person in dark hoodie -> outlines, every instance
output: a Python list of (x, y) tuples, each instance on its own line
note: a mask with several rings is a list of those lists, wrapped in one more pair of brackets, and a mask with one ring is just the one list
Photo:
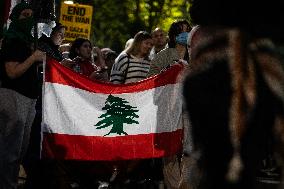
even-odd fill
[[(38, 99), (36, 105), (36, 113), (34, 121), (32, 127), (31, 132), (31, 136), (29, 145), (27, 153), (24, 159), (23, 165), (25, 169), (27, 176), (25, 187), (29, 189), (36, 188), (54, 188), (55, 185), (59, 185), (56, 179), (52, 179), (56, 172), (61, 172), (58, 170), (60, 167), (57, 162), (53, 162), (44, 160), (40, 160), (41, 136), (42, 107), (42, 98), (41, 94), (43, 77), (42, 71), (42, 64), (38, 70), (38, 77), (40, 81), (40, 84), (38, 89), (39, 93)], [(60, 23), (56, 23), (55, 27), (53, 27), (49, 37), (43, 34), (39, 39), (37, 48), (46, 53), (47, 57), (54, 59), (64, 65), (72, 65), (73, 61), (69, 59), (64, 59), (61, 52), (60, 53), (59, 47), (62, 43), (64, 39), (65, 27)], [(44, 179), (47, 178), (53, 181), (48, 182)], [(41, 186), (43, 182), (47, 182), (45, 186)]]
[(39, 50), (33, 50), (33, 36), (31, 35), (31, 31), (34, 24), (33, 13), (30, 5), (24, 2), (15, 5), (10, 15), (11, 23), (8, 30), (4, 36), (3, 44), (1, 49), (2, 53), (1, 67), (4, 71), (5, 75), (3, 76), (2, 85), (0, 89), (0, 189), (17, 189), (19, 168), (28, 146), (30, 135), (30, 131), (35, 114), (35, 106), (38, 95), (38, 87), (39, 83), (37, 75), (37, 62), (41, 61), (45, 58), (45, 53)]

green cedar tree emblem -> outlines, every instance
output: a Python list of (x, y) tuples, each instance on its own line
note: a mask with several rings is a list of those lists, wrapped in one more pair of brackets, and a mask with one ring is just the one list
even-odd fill
[(105, 105), (105, 106), (101, 109), (106, 111), (107, 112), (98, 117), (104, 119), (100, 121), (94, 126), (98, 127), (95, 129), (102, 129), (108, 127), (112, 125), (112, 127), (109, 133), (105, 135), (104, 136), (108, 135), (112, 133), (116, 133), (120, 135), (123, 134), (128, 135), (123, 129), (123, 124), (131, 124), (136, 123), (134, 124), (139, 124), (139, 122), (133, 119), (140, 117), (136, 114), (138, 112), (137, 107), (133, 107), (127, 104), (130, 104), (126, 100), (119, 97), (115, 97), (111, 95), (110, 94), (106, 100)]

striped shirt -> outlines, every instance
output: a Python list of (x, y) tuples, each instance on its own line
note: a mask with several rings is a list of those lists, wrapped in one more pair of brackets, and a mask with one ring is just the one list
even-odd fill
[(132, 55), (128, 55), (124, 52), (122, 52), (116, 59), (114, 64), (113, 65), (110, 76), (110, 80), (112, 83), (119, 84), (136, 82), (145, 79), (150, 68), (150, 61), (144, 58), (138, 58)]

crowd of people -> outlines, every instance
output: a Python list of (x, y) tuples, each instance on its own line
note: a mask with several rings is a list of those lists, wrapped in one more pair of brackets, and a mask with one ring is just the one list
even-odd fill
[[(60, 22), (53, 27), (50, 36), (42, 35), (35, 46), (31, 30), (34, 25), (31, 6), (23, 1), (15, 6), (10, 15), (11, 23), (1, 45), (0, 84), (0, 189), (16, 189), (18, 184), (18, 175), (21, 163), (27, 172), (26, 189), (41, 188), (51, 189), (80, 188), (117, 188), (178, 189), (255, 188), (259, 171), (263, 166), (263, 160), (274, 155), (273, 148), (279, 155), (279, 162), (283, 161), (284, 111), (284, 74), (280, 60), (277, 56), (273, 43), (265, 32), (259, 34), (234, 20), (230, 23), (225, 19), (200, 15), (200, 11), (206, 12), (205, 5), (194, 3), (191, 12), (194, 25), (185, 20), (174, 21), (167, 32), (157, 26), (152, 32), (140, 31), (125, 43), (125, 49), (118, 53), (107, 47), (101, 48), (94, 46), (89, 39), (77, 38), (70, 44), (63, 44), (65, 28)], [(182, 76), (184, 83), (184, 106), (182, 115), (184, 132), (184, 149), (174, 156), (154, 159), (107, 162), (72, 162), (40, 160), (40, 126), (42, 114), (41, 105), (42, 63), (46, 57), (52, 58), (68, 68), (93, 80), (116, 84), (133, 83), (161, 73), (175, 64), (184, 64), (186, 69)]]

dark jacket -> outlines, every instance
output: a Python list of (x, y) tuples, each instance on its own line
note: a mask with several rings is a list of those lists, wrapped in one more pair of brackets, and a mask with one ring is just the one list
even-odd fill
[(50, 37), (48, 37), (44, 35), (41, 35), (43, 36), (39, 39), (38, 44), (38, 49), (42, 50), (42, 51), (46, 52), (47, 56), (49, 56), (57, 60), (58, 61), (62, 61), (63, 59), (63, 57), (60, 51), (59, 50), (59, 46), (54, 44)]

